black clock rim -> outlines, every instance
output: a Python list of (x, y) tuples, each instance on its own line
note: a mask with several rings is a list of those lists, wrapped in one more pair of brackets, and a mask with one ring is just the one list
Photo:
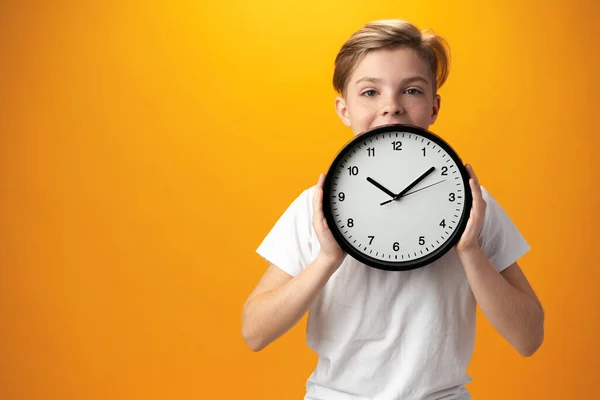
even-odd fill
[[(336, 155), (330, 165), (323, 184), (323, 192), (322, 207), (325, 218), (332, 234), (342, 249), (350, 256), (368, 266), (385, 271), (407, 271), (428, 266), (443, 256), (454, 247), (462, 235), (466, 227), (472, 206), (472, 195), (469, 183), (469, 175), (460, 157), (450, 144), (433, 132), (414, 125), (404, 124), (389, 124), (372, 129), (354, 137), (347, 142)], [(433, 252), (414, 260), (402, 261), (386, 261), (373, 258), (358, 250), (348, 243), (336, 226), (330, 203), (331, 191), (334, 173), (342, 159), (357, 143), (376, 135), (390, 132), (401, 132), (418, 134), (434, 142), (445, 150), (457, 165), (465, 188), (465, 207), (451, 239), (447, 240), (444, 244)]]

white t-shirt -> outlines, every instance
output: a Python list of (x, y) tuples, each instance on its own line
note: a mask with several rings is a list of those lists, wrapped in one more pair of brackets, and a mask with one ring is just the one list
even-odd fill
[[(395, 400), (471, 399), (465, 386), (472, 380), (466, 372), (474, 348), (476, 304), (462, 265), (454, 248), (432, 264), (412, 271), (384, 271), (369, 267), (348, 256), (327, 283), (309, 311), (307, 330), (307, 345), (319, 355), (316, 368), (307, 380), (305, 400), (356, 400), (360, 399)], [(292, 276), (296, 276), (318, 256), (320, 245), (312, 226), (312, 202), (315, 186), (300, 194), (279, 219), (257, 250), (258, 254)], [(526, 253), (530, 247), (508, 216), (486, 190), (482, 186), (483, 197), (487, 204), (479, 244), (499, 273)]]

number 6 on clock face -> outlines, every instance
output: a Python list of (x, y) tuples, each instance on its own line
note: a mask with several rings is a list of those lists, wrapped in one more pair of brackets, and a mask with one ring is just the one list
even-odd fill
[(323, 212), (334, 237), (340, 245), (349, 255), (374, 268), (393, 271), (410, 270), (428, 265), (442, 256), (455, 245), (466, 226), (472, 204), (468, 174), (460, 158), (450, 145), (434, 133), (414, 126), (396, 124), (376, 128), (355, 137), (343, 147), (331, 164), (324, 183)]

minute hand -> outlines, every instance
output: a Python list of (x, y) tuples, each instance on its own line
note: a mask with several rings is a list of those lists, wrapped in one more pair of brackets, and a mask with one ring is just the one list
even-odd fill
[(435, 166), (432, 166), (425, 172), (408, 186), (397, 195), (394, 198), (394, 200), (397, 200), (404, 196), (407, 192), (415, 186), (428, 175), (435, 170)]

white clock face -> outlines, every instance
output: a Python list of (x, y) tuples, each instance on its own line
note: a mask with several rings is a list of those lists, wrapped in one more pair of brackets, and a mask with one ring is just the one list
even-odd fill
[[(348, 245), (374, 260), (409, 265), (443, 250), (444, 244), (454, 238), (465, 214), (465, 206), (470, 204), (470, 195), (467, 202), (465, 183), (459, 166), (460, 161), (449, 146), (442, 146), (438, 138), (403, 130), (388, 130), (372, 135), (361, 135), (364, 139), (355, 139), (353, 147), (347, 147), (332, 167), (328, 194), (331, 217), (339, 233)], [(410, 188), (408, 187), (421, 177), (419, 181)]]

